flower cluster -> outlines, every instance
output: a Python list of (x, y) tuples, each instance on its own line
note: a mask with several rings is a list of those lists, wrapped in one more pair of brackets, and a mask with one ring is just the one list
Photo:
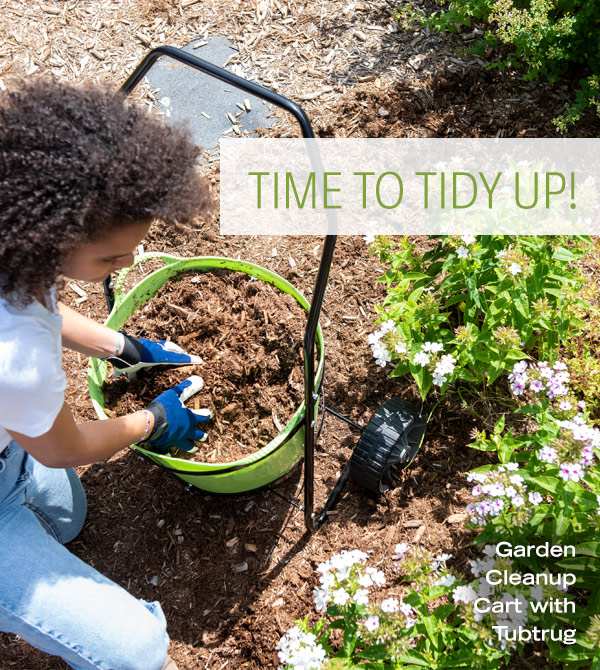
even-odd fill
[[(513, 366), (513, 370), (509, 377), (510, 386), (514, 395), (523, 395), (528, 388), (530, 392), (537, 394), (543, 391), (550, 400), (568, 395), (570, 391), (569, 382), (570, 377), (565, 364), (557, 361), (552, 367), (545, 361), (529, 364), (525, 361), (519, 361)], [(561, 409), (572, 409), (572, 402), (568, 401)]]
[(388, 362), (391, 362), (392, 358), (390, 351), (391, 346), (395, 356), (401, 355), (407, 353), (407, 345), (399, 334), (395, 332), (396, 325), (392, 319), (387, 319), (377, 331), (369, 335), (368, 340), (374, 357), (378, 366), (385, 367)]
[(595, 460), (595, 448), (600, 448), (600, 430), (587, 424), (582, 414), (577, 412), (585, 409), (585, 401), (576, 401), (569, 386), (569, 373), (565, 364), (560, 361), (551, 366), (546, 362), (531, 364), (521, 361), (516, 363), (509, 378), (512, 390), (515, 395), (523, 395), (526, 389), (533, 394), (543, 393), (553, 405), (553, 412), (559, 416), (568, 417), (557, 422), (561, 432), (554, 446), (545, 445), (537, 453), (539, 460), (547, 463), (558, 465), (559, 475), (565, 481), (580, 481), (585, 475), (585, 471)]
[(368, 558), (367, 554), (358, 550), (348, 551), (344, 550), (318, 565), (317, 571), (322, 574), (319, 579), (320, 587), (316, 587), (313, 591), (317, 611), (325, 612), (331, 602), (340, 607), (345, 607), (353, 604), (367, 606), (369, 599), (368, 589), (374, 585), (379, 587), (386, 583), (385, 576), (382, 571), (371, 567), (363, 568), (363, 564)]
[(546, 446), (537, 453), (540, 460), (558, 465), (559, 469), (559, 476), (566, 481), (580, 481), (585, 475), (585, 470), (592, 465), (596, 456), (595, 449), (600, 448), (600, 430), (587, 424), (582, 415), (577, 415), (573, 419), (558, 421), (561, 431), (554, 447)]
[(484, 525), (492, 519), (502, 513), (514, 512), (513, 523), (525, 523), (529, 517), (530, 512), (525, 503), (527, 498), (533, 507), (544, 501), (540, 494), (535, 491), (527, 495), (527, 487), (522, 476), (518, 472), (519, 467), (517, 463), (507, 463), (485, 473), (470, 472), (467, 476), (467, 481), (476, 483), (471, 492), (476, 497), (481, 499), (474, 503), (470, 503), (466, 508), (470, 515), (470, 521), (476, 525)]
[(295, 670), (320, 670), (326, 658), (326, 651), (317, 641), (316, 636), (312, 633), (303, 631), (299, 626), (294, 626), (281, 638), (277, 647), (278, 655), (282, 668), (292, 668)]
[(470, 247), (475, 244), (477, 238), (473, 235), (460, 235), (460, 241), (456, 241), (457, 248), (456, 249), (456, 253), (459, 259), (463, 259), (468, 258), (471, 251)]
[(433, 342), (427, 341), (422, 344), (420, 350), (413, 356), (413, 363), (424, 367), (426, 366), (432, 370), (433, 379), (433, 383), (440, 387), (446, 383), (453, 373), (456, 365), (456, 358), (450, 354), (443, 354), (443, 344), (439, 342)]
[(506, 274), (516, 278), (518, 276), (524, 274), (529, 274), (529, 267), (530, 263), (529, 259), (520, 251), (512, 247), (499, 251), (496, 255), (500, 262), (500, 266)]

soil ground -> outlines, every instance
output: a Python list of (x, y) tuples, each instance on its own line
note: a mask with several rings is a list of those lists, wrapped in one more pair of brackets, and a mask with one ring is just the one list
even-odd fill
[[(494, 398), (484, 394), (440, 402), (430, 421), (424, 445), (398, 487), (376, 499), (350, 480), (329, 520), (313, 534), (305, 532), (302, 510), (303, 479), (300, 467), (274, 488), (239, 497), (221, 497), (190, 489), (129, 449), (104, 462), (79, 469), (89, 502), (87, 526), (69, 549), (139, 598), (160, 601), (168, 620), (172, 655), (182, 670), (241, 668), (261, 670), (278, 666), (274, 649), (282, 633), (312, 610), (316, 565), (341, 549), (359, 548), (370, 552), (370, 564), (384, 570), (389, 583), (381, 596), (401, 593), (399, 578), (393, 574), (391, 553), (398, 542), (419, 543), (435, 553), (453, 553), (449, 566), (464, 570), (471, 555), (472, 534), (464, 530), (465, 506), (471, 499), (464, 474), (487, 457), (466, 447), (476, 425), (476, 413), (495, 420)], [(486, 71), (479, 61), (456, 50), (472, 40), (468, 35), (448, 36), (388, 30), (394, 2), (237, 2), (234, 13), (226, 2), (139, 2), (33, 3), (1, 0), (0, 29), (7, 42), (0, 57), (0, 76), (6, 85), (26, 73), (52, 69), (59, 77), (119, 82), (152, 44), (185, 44), (206, 29), (236, 38), (243, 57), (250, 53), (278, 90), (293, 97), (309, 90), (320, 94), (303, 102), (318, 135), (389, 137), (555, 137), (551, 118), (561, 112), (569, 88), (550, 90), (541, 83), (524, 83), (513, 74)], [(390, 379), (376, 366), (367, 343), (385, 289), (376, 281), (383, 269), (361, 238), (338, 238), (321, 319), (326, 355), (324, 388), (326, 405), (363, 426), (389, 397), (400, 396), (421, 407), (415, 387), (407, 379)], [(155, 226), (144, 247), (183, 256), (201, 255), (239, 257), (277, 272), (311, 299), (322, 246), (322, 238), (263, 236), (252, 238), (221, 237), (216, 217), (186, 233)], [(318, 442), (315, 467), (315, 507), (320, 510), (350, 456), (359, 434), (349, 425), (327, 413)], [(0, 634), (1, 670), (64, 670), (66, 665), (5, 634)], [(95, 418), (89, 400), (85, 357), (65, 352), (70, 404), (80, 421)], [(107, 315), (101, 286), (66, 284), (62, 300), (101, 322)], [(590, 115), (571, 131), (570, 136), (596, 137), (600, 121)], [(533, 652), (519, 667), (542, 667)], [(291, 135), (297, 131), (283, 123), (273, 131)], [(135, 269), (139, 278), (152, 266)], [(203, 341), (194, 342), (202, 356)], [(150, 334), (156, 316), (147, 321)], [(428, 413), (436, 399), (422, 409)]]

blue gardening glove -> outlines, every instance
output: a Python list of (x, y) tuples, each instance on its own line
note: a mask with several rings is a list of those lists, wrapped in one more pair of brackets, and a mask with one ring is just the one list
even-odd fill
[(158, 365), (177, 366), (203, 363), (202, 359), (194, 355), (189, 355), (175, 343), (163, 340), (156, 342), (127, 335), (124, 331), (120, 331), (124, 338), (123, 353), (106, 358), (114, 367), (114, 377), (124, 373), (132, 377), (138, 370)]
[(203, 387), (203, 380), (198, 376), (192, 376), (171, 389), (164, 392), (151, 402), (146, 409), (154, 415), (154, 427), (147, 439), (139, 444), (160, 454), (167, 454), (168, 448), (174, 446), (184, 451), (194, 451), (194, 441), (206, 441), (206, 433), (196, 428), (198, 423), (203, 423), (212, 417), (211, 411), (207, 409), (191, 410), (184, 407), (184, 402)]

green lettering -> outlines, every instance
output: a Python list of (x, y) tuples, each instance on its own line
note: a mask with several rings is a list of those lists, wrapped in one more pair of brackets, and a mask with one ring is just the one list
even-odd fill
[(310, 172), (304, 192), (302, 200), (300, 201), (293, 178), (292, 173), (290, 172), (286, 172), (286, 208), (289, 209), (290, 205), (290, 186), (293, 191), (295, 199), (299, 209), (303, 209), (305, 203), (308, 195), (309, 190), (312, 186), (312, 207), (314, 210), (316, 197), (315, 188), (315, 172)]
[(502, 173), (498, 172), (494, 181), (490, 188), (483, 173), (479, 171), (479, 175), (488, 194), (488, 207), (492, 210), (493, 202), (493, 192), (500, 178)]
[(271, 173), (267, 172), (248, 172), (248, 176), (257, 175), (257, 209), (261, 209), (261, 180), (262, 176), (267, 176)]
[(428, 176), (434, 176), (438, 173), (434, 172), (418, 172), (414, 173), (418, 176), (422, 175), (425, 177), (424, 182), (424, 208), (427, 209), (428, 207)]
[(362, 208), (365, 209), (366, 207), (366, 178), (368, 174), (372, 176), (376, 173), (372, 172), (355, 172), (353, 173), (355, 176), (362, 175)]
[(329, 192), (338, 192), (342, 189), (338, 188), (330, 188), (328, 185), (328, 176), (340, 176), (342, 172), (324, 172), (323, 174), (324, 208), (327, 209), (340, 209), (342, 205), (328, 205), (327, 196)]
[[(463, 172), (453, 172), (453, 198), (452, 205), (454, 209), (462, 209), (470, 207), (475, 201), (477, 196), (477, 186), (475, 178), (469, 173)], [(471, 199), (467, 204), (459, 205), (457, 201), (457, 176), (463, 176), (468, 177), (471, 181), (473, 188), (473, 195)]]

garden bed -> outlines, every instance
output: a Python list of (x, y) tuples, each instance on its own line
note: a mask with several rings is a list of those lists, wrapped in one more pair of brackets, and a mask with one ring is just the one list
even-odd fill
[[(370, 564), (384, 570), (389, 581), (381, 596), (401, 596), (402, 587), (391, 571), (393, 547), (401, 541), (454, 555), (448, 566), (467, 572), (474, 532), (465, 530), (466, 507), (473, 499), (464, 473), (495, 458), (464, 446), (474, 439), (478, 414), (486, 414), (491, 424), (503, 413), (491, 393), (468, 396), (467, 401), (444, 398), (430, 422), (424, 446), (411, 467), (402, 474), (402, 486), (375, 500), (350, 481), (329, 521), (314, 535), (305, 534), (302, 512), (280, 496), (302, 504), (302, 480), (298, 469), (275, 491), (227, 499), (190, 490), (131, 450), (79, 470), (89, 501), (88, 519), (81, 535), (68, 548), (141, 599), (160, 601), (167, 617), (172, 654), (181, 670), (261, 670), (278, 666), (274, 646), (294, 621), (313, 611), (316, 565), (343, 549), (359, 548), (370, 552)], [(233, 13), (229, 0), (202, 4), (130, 1), (26, 3), (2, 0), (0, 22), (8, 40), (0, 62), (2, 81), (47, 69), (68, 80), (95, 79), (119, 85), (150, 47), (165, 43), (182, 46), (203, 31), (228, 35), (240, 48), (235, 62), (259, 59), (263, 75), (271, 74), (280, 92), (303, 104), (318, 134), (342, 136), (543, 137), (557, 134), (550, 120), (562, 111), (567, 92), (485, 70), (477, 59), (456, 57), (456, 49), (470, 43), (462, 37), (371, 30), (388, 21), (397, 3), (371, 2), (291, 3), (244, 3)], [(327, 404), (363, 426), (390, 396), (399, 395), (420, 406), (418, 388), (406, 378), (390, 380), (375, 364), (367, 343), (385, 289), (375, 281), (384, 270), (360, 237), (338, 239), (321, 321), (325, 343), (325, 391)], [(185, 235), (168, 228), (153, 229), (145, 247), (182, 256), (238, 256), (279, 273), (311, 299), (322, 242), (321, 238), (221, 237), (216, 219)], [(316, 508), (320, 509), (350, 455), (358, 434), (349, 425), (327, 416), (316, 453)], [(2, 670), (65, 670), (66, 665), (5, 634), (0, 634)], [(69, 388), (68, 401), (79, 421), (95, 419), (89, 398), (85, 357), (65, 352)], [(100, 285), (67, 285), (62, 298), (76, 309), (102, 322), (108, 313)], [(569, 136), (598, 136), (598, 118), (585, 118)], [(549, 668), (533, 646), (515, 668)], [(298, 133), (292, 122), (274, 128), (272, 134)], [(267, 7), (268, 17), (259, 17), (259, 9)], [(208, 390), (214, 387), (202, 369)]]

